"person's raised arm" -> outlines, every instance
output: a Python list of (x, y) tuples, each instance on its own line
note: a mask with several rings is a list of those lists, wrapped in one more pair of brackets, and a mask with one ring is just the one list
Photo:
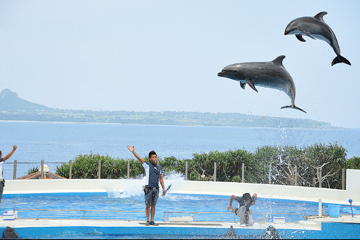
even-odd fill
[(7, 155), (3, 158), (3, 160), (4, 162), (11, 157), (14, 152), (16, 151), (17, 147), (15, 144), (13, 147), (13, 150)]
[(232, 195), (230, 199), (230, 204), (227, 209), (228, 211), (232, 206), (232, 204), (233, 200), (237, 197), (234, 195)]
[(127, 146), (130, 152), (132, 152), (135, 157), (143, 164), (145, 162), (144, 159), (143, 159), (135, 152), (134, 147), (135, 146), (132, 147), (128, 145), (129, 146)]

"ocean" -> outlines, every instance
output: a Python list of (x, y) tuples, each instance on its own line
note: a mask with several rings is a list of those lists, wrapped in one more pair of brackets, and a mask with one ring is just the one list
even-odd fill
[(170, 126), (148, 125), (101, 124), (95, 123), (69, 123), (0, 121), (0, 149), (5, 157), (11, 151), (13, 145), (17, 145), (18, 149), (4, 165), (4, 179), (13, 179), (13, 161), (18, 160), (16, 177), (26, 175), (29, 169), (40, 166), (42, 160), (50, 167), (50, 171), (55, 173), (56, 167), (73, 160), (77, 155), (91, 153), (126, 159), (134, 157), (127, 149), (127, 145), (135, 146), (135, 151), (144, 158), (150, 150), (155, 150), (160, 158), (174, 156), (181, 159), (192, 158), (193, 153), (234, 150), (239, 149), (254, 152), (257, 148), (268, 145), (273, 146), (294, 146), (301, 148), (318, 143), (326, 144), (335, 143), (347, 149), (347, 158), (360, 156), (360, 129), (320, 129), (272, 128), (209, 127), (201, 126)]

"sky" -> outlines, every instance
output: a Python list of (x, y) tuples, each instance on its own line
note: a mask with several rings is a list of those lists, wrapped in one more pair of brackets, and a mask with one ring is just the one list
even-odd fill
[[(333, 127), (360, 128), (360, 78), (360, 14), (360, 1), (307, 0), (301, 1), (187, 0), (160, 1), (148, 0), (0, 0), (0, 90), (8, 88), (26, 100), (53, 108), (80, 110), (173, 111), (241, 113), (275, 117), (305, 118), (332, 123)], [(225, 66), (235, 63), (271, 61), (280, 55), (286, 55), (283, 64), (294, 80), (296, 91), (295, 104), (308, 113), (292, 109), (279, 109), (283, 106), (290, 105), (290, 98), (283, 92), (273, 89), (258, 87), (258, 94), (250, 88), (241, 89), (238, 82), (216, 76)], [(340, 46), (341, 54), (351, 62), (351, 66), (341, 63), (331, 67), (335, 52), (326, 42), (305, 37), (306, 43), (298, 41), (294, 35), (284, 36), (284, 30), (288, 23), (295, 18), (315, 15), (323, 10), (329, 13), (323, 19), (334, 31)]]

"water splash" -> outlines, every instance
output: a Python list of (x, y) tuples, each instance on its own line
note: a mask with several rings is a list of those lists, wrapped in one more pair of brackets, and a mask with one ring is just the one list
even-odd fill
[(287, 145), (288, 139), (288, 133), (286, 129), (285, 128), (281, 128), (281, 145), (283, 146)]
[(175, 189), (180, 185), (181, 185), (185, 183), (184, 176), (182, 173), (174, 172), (176, 171), (172, 171), (168, 173), (164, 176), (165, 188), (171, 184), (172, 184), (172, 186), (169, 190), (168, 192), (170, 192)]
[[(122, 182), (122, 189), (121, 189), (116, 185), (110, 183), (110, 182), (106, 183), (104, 187), (107, 192), (109, 198), (130, 198), (135, 196), (139, 196), (143, 194), (143, 188), (145, 181), (145, 177), (138, 179), (127, 179), (121, 180)], [(175, 172), (171, 172), (166, 174), (166, 176), (164, 176), (165, 188), (171, 184), (173, 186), (169, 189), (168, 193), (171, 193), (171, 191), (177, 188), (177, 187), (185, 182), (183, 175), (180, 173)], [(160, 193), (162, 192), (161, 190)]]
[(141, 178), (143, 179), (125, 179), (121, 180), (122, 185), (122, 189), (121, 189), (116, 185), (112, 184), (108, 182), (104, 187), (107, 192), (109, 198), (129, 198), (143, 194), (142, 186), (143, 186), (145, 181), (145, 177)]
[(119, 198), (120, 196), (120, 192), (117, 186), (108, 182), (107, 182), (104, 187), (108, 195), (108, 197), (113, 198)]

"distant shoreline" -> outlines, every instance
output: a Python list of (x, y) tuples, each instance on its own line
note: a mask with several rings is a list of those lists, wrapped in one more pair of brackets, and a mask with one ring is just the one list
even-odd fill
[(289, 128), (312, 129), (329, 129), (342, 128), (331, 126), (330, 122), (325, 122), (303, 118), (273, 117), (261, 115), (252, 115), (241, 113), (223, 113), (172, 111), (149, 111), (145, 112), (133, 111), (104, 111), (82, 110), (59, 109), (49, 108), (43, 105), (32, 103), (21, 98), (14, 92), (8, 89), (5, 89), (0, 92), (0, 117), (3, 121), (36, 122), (82, 123), (119, 124), (169, 126), (204, 126), (215, 127), (268, 128)]
[(91, 124), (98, 125), (102, 124), (107, 125), (123, 125), (144, 126), (161, 126), (168, 127), (166, 126), (173, 127), (200, 127), (233, 128), (247, 128), (264, 129), (268, 128), (273, 129), (281, 128), (290, 129), (323, 129), (321, 130), (327, 129), (331, 130), (342, 129), (360, 129), (360, 128), (351, 128), (339, 127), (319, 128), (315, 128), (293, 127), (272, 127), (266, 126), (262, 127), (256, 126), (224, 126), (226, 125), (220, 126), (196, 125), (175, 125), (177, 124), (171, 125), (158, 124), (132, 123), (127, 123), (105, 122), (85, 122), (63, 121), (42, 121), (20, 120), (0, 120), (0, 124), (1, 122), (5, 122), (28, 123), (45, 123), (66, 124)]
[(216, 113), (182, 112), (167, 111), (165, 112), (145, 112), (123, 111), (102, 112), (96, 111), (70, 110), (53, 110), (41, 111), (37, 110), (33, 111), (24, 111), (20, 110), (10, 111), (0, 111), (0, 119), (4, 121), (45, 122), (78, 123), (106, 123), (121, 124), (144, 125), (182, 126), (206, 126), (229, 127), (239, 127), (280, 128), (278, 127), (289, 128), (330, 129), (337, 128), (326, 122), (322, 122), (308, 119), (277, 117), (250, 115), (235, 113)]

